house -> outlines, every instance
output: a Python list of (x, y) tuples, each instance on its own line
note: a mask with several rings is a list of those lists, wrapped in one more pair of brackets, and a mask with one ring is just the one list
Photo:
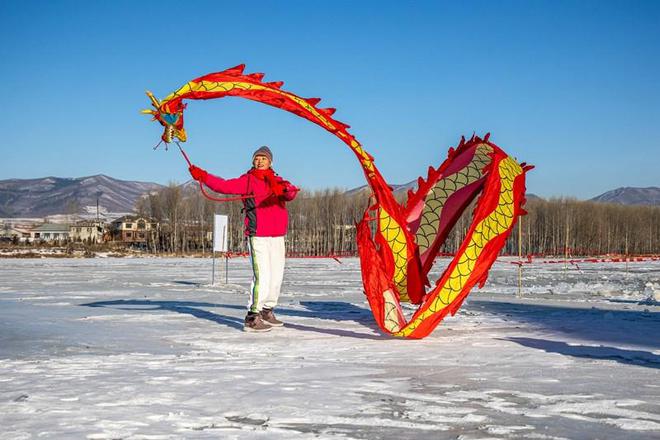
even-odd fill
[(132, 244), (139, 244), (146, 243), (150, 233), (158, 231), (159, 225), (155, 220), (144, 217), (127, 215), (119, 218), (111, 222), (110, 234), (112, 240)]
[(13, 226), (6, 223), (0, 232), (0, 237), (11, 240), (16, 240), (19, 242), (30, 242), (32, 237), (31, 233), (32, 231), (29, 227)]
[(72, 241), (82, 241), (94, 243), (99, 243), (103, 241), (104, 222), (100, 221), (79, 221), (69, 227), (69, 236)]
[(69, 239), (69, 224), (45, 223), (32, 229), (31, 234), (32, 241), (43, 241), (52, 242)]

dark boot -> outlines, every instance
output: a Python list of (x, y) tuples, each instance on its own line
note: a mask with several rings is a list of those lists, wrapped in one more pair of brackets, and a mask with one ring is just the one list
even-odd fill
[(244, 327), (244, 331), (253, 332), (266, 332), (271, 330), (271, 326), (263, 321), (259, 313), (248, 313), (245, 319)]
[(265, 308), (261, 311), (261, 317), (263, 321), (271, 326), (276, 327), (280, 327), (284, 326), (284, 323), (276, 318), (274, 314), (273, 309), (269, 309)]

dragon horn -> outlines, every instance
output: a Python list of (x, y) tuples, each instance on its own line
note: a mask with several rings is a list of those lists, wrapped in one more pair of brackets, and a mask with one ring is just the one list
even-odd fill
[(160, 101), (153, 95), (153, 93), (147, 90), (146, 93), (147, 95), (151, 101), (153, 106), (157, 109), (159, 109), (160, 105)]
[(148, 114), (155, 115), (157, 112), (153, 110), (149, 109), (144, 109), (139, 112), (143, 114)]

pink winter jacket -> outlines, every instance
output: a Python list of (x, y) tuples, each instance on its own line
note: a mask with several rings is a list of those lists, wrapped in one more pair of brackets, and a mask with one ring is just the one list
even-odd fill
[[(296, 197), (298, 189), (294, 186), (287, 182), (284, 193), (280, 196), (273, 194), (266, 182), (246, 173), (237, 178), (231, 179), (224, 179), (209, 173), (203, 183), (214, 191), (225, 194), (254, 195), (253, 198), (244, 199), (245, 215), (245, 236), (274, 237), (286, 235), (288, 222), (288, 213), (284, 203), (292, 200)], [(278, 182), (284, 181), (280, 176), (274, 176)]]

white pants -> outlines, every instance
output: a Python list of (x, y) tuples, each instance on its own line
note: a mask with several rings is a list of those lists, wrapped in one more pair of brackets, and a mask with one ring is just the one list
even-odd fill
[(248, 311), (253, 312), (259, 312), (264, 308), (274, 308), (277, 304), (283, 278), (285, 259), (285, 251), (284, 236), (279, 237), (248, 237), (251, 263), (253, 271), (253, 276), (248, 303)]

